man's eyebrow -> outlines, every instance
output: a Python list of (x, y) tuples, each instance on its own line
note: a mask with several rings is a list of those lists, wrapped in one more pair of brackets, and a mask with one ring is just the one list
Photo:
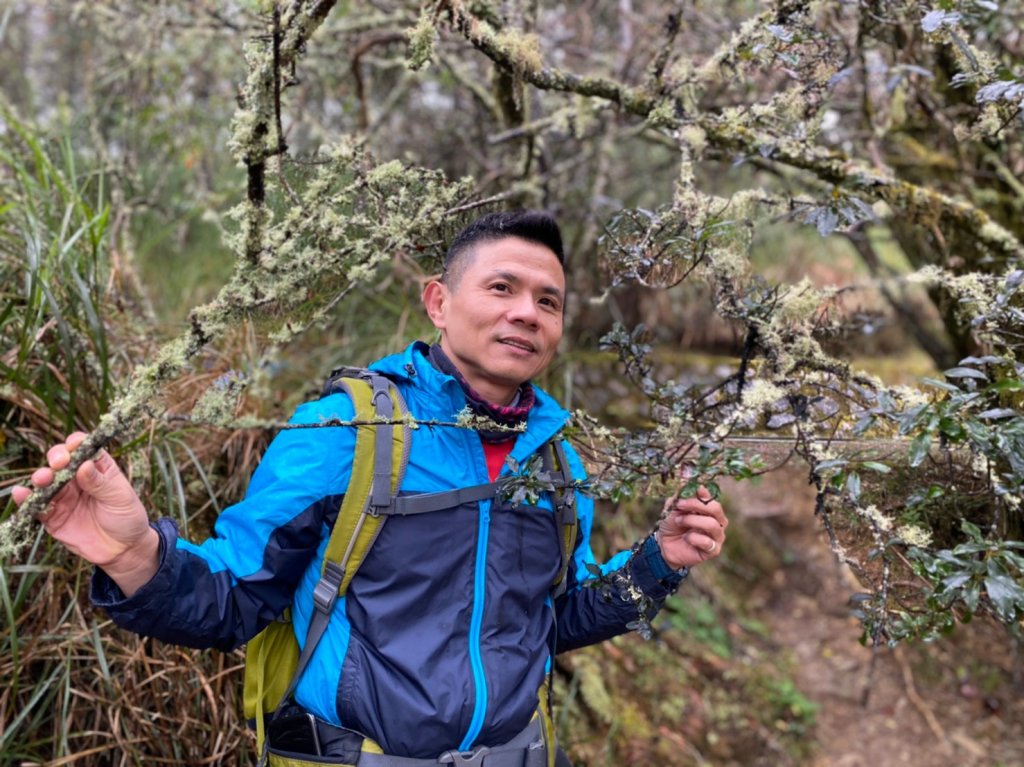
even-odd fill
[[(489, 275), (489, 279), (500, 279), (515, 284), (520, 284), (522, 281), (520, 277), (512, 272), (502, 271), (496, 271)], [(547, 295), (551, 295), (557, 297), (560, 301), (564, 298), (563, 293), (557, 286), (550, 284), (542, 287), (541, 292)]]

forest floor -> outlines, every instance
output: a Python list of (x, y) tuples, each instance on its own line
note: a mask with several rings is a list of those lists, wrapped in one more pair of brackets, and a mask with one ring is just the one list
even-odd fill
[(782, 566), (753, 586), (749, 604), (780, 652), (792, 656), (796, 686), (817, 708), (808, 765), (815, 767), (959, 767), (966, 765), (1005, 767), (1024, 765), (1024, 692), (1020, 676), (1021, 658), (1012, 651), (1007, 634), (1001, 627), (980, 619), (956, 629), (952, 636), (930, 644), (919, 643), (873, 651), (859, 643), (860, 623), (850, 615), (849, 597), (861, 588), (852, 574), (830, 551), (822, 527), (813, 514), (814, 494), (797, 468), (774, 473), (757, 487), (746, 483), (724, 488), (730, 508), (744, 519), (744, 528), (774, 550)]

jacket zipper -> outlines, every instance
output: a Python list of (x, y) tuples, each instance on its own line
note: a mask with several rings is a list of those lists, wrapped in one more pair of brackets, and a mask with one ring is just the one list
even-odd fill
[(485, 599), (485, 580), (487, 548), (491, 501), (483, 501), (482, 506), (478, 534), (474, 583), (474, 600), (469, 639), (469, 650), (475, 689), (475, 699), (473, 716), (468, 729), (459, 747), (459, 751), (469, 751), (479, 735), (485, 719), (487, 706), (487, 685), (483, 666), (480, 641)]

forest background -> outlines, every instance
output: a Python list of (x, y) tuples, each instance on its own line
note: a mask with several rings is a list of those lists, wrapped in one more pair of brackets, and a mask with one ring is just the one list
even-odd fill
[(452, 233), (485, 210), (516, 206), (549, 208), (565, 227), (571, 290), (563, 352), (541, 383), (576, 411), (568, 433), (589, 462), (603, 521), (595, 536), (599, 556), (629, 545), (657, 522), (660, 498), (705, 484), (723, 495), (736, 521), (719, 565), (699, 568), (658, 619), (629, 636), (557, 660), (558, 731), (578, 765), (1020, 764), (1024, 759), (1021, 658), (1024, 576), (1021, 258), (1024, 254), (1024, 4), (1017, 2), (605, 2), (333, 0), (275, 2), (6, 2), (0, 3), (0, 520), (0, 764), (250, 764), (254, 755), (240, 716), (241, 653), (192, 652), (121, 633), (87, 603), (88, 569), (48, 541), (30, 515), (8, 503), (9, 487), (42, 462), (46, 446), (77, 428), (124, 463), (154, 515), (172, 516), (191, 539), (204, 538), (221, 508), (238, 498), (272, 433), (337, 364), (362, 364), (430, 334), (417, 299)]

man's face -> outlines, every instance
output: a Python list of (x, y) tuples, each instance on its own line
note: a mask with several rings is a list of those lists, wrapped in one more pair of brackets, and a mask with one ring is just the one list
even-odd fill
[(460, 257), (466, 259), (451, 285), (433, 281), (424, 290), (424, 302), (430, 318), (441, 333), (441, 347), (473, 388), (490, 401), (503, 405), (510, 401), (519, 385), (543, 371), (553, 358), (561, 337), (565, 284), (563, 268), (552, 251), (545, 246), (514, 237), (478, 243)]

